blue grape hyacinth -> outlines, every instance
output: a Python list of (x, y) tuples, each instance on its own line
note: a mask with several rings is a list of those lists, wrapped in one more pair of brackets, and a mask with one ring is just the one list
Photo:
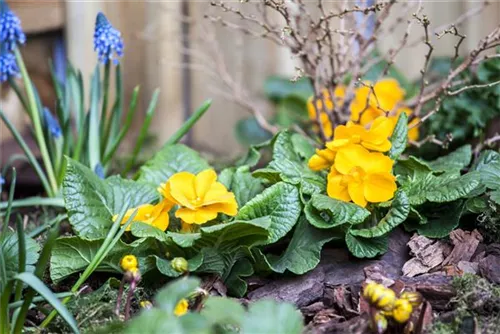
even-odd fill
[(95, 166), (94, 170), (95, 174), (101, 179), (105, 179), (105, 174), (104, 169), (101, 163), (99, 163)]
[(12, 51), (16, 46), (16, 44), (24, 44), (26, 41), (26, 37), (21, 27), (21, 22), (19, 18), (12, 12), (4, 0), (0, 0), (0, 39), (1, 43), (8, 51)]
[(124, 46), (120, 31), (114, 28), (103, 13), (99, 12), (96, 18), (94, 37), (94, 49), (98, 54), (98, 58), (101, 63), (107, 64), (109, 60), (113, 61), (115, 65), (119, 62), (118, 58), (122, 56)]
[(58, 121), (46, 107), (43, 110), (43, 114), (45, 123), (51, 135), (56, 139), (57, 139), (62, 136), (62, 131), (61, 129)]
[(0, 82), (4, 82), (8, 80), (9, 78), (14, 77), (18, 77), (20, 76), (19, 71), (14, 54), (11, 53), (4, 50), (5, 51), (0, 54)]

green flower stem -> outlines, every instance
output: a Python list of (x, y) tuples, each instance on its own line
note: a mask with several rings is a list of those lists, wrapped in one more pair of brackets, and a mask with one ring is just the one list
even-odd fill
[(153, 94), (152, 98), (147, 111), (145, 119), (142, 126), (137, 140), (132, 155), (128, 161), (122, 173), (122, 176), (126, 175), (130, 169), (134, 166), (135, 162), (144, 142), (145, 138), (146, 138), (149, 127), (152, 120), (157, 103), (160, 90), (156, 89)]
[[(120, 223), (123, 219), (129, 206), (129, 203), (125, 203), (121, 213), (119, 214), (118, 218), (112, 226), (103, 243), (90, 263), (69, 292), (76, 294), (80, 287), (98, 267), (118, 241), (125, 231), (130, 226), (137, 213), (136, 209), (120, 230)], [(57, 314), (57, 310), (53, 310), (41, 324), (40, 328), (46, 328)], [(68, 296), (61, 301), (64, 306), (73, 296)]]
[(10, 219), (14, 195), (17, 176), (16, 170), (14, 167), (12, 170), (12, 176), (7, 205), (5, 216), (3, 218), (3, 223), (2, 234), (0, 237), (0, 241), (3, 242), (6, 236), (8, 231), (8, 227)]
[(169, 138), (165, 144), (165, 146), (170, 145), (176, 144), (196, 123), (204, 114), (210, 107), (213, 101), (209, 99), (204, 102), (201, 106), (173, 135)]
[[(26, 269), (26, 243), (24, 231), (23, 224), (21, 217), (16, 220), (16, 228), (18, 236), (18, 251), (19, 255), (18, 260), (18, 273), (23, 273)], [(23, 282), (17, 282), (15, 290), (15, 294), (14, 301), (17, 301), (21, 299), (23, 286)]]
[[(110, 70), (110, 62), (108, 61), (104, 67), (103, 90), (103, 98), (101, 114), (100, 131), (101, 135), (105, 132), (110, 125), (106, 125), (108, 122), (111, 123), (111, 118), (107, 121), (107, 114), (108, 100), (109, 92)], [(104, 152), (106, 147), (107, 141), (106, 134), (101, 139), (101, 152)]]
[(24, 152), (31, 165), (35, 170), (46, 192), (49, 197), (54, 197), (55, 194), (50, 186), (45, 174), (34, 155), (22, 137), (11, 122), (7, 119), (4, 113), (0, 109), (0, 117), (4, 123), (10, 131), (14, 138), (17, 142)]
[(1, 292), (2, 294), (0, 300), (0, 333), (9, 333), (10, 331), (9, 317), (8, 304), (10, 296), (11, 295), (14, 282), (12, 280), (7, 282), (5, 289)]
[(33, 123), (34, 131), (47, 174), (52, 190), (52, 196), (58, 192), (58, 188), (52, 164), (44, 137), (43, 131), (39, 114), (37, 111), (37, 101), (33, 90), (32, 83), (19, 50), (17, 48), (14, 50), (16, 58), (23, 80), (29, 104), (29, 111)]
[[(12, 201), (11, 208), (17, 208), (33, 206), (44, 206), (59, 207), (64, 208), (64, 199), (59, 197), (48, 198), (42, 197), (31, 197), (29, 198)], [(0, 210), (3, 210), (9, 207), (9, 202), (0, 202)]]

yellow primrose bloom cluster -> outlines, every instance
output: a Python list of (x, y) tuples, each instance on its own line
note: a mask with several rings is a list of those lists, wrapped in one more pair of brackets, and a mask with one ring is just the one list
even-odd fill
[[(174, 206), (178, 206), (174, 216), (181, 219), (184, 224), (203, 224), (216, 218), (219, 213), (223, 213), (232, 216), (237, 214), (238, 206), (234, 194), (228, 191), (222, 183), (216, 181), (217, 175), (214, 170), (208, 169), (196, 175), (188, 172), (180, 172), (173, 175), (163, 184), (157, 188), (163, 199), (156, 205), (148, 204), (144, 204), (136, 208), (127, 211), (121, 224), (125, 224), (136, 209), (137, 213), (134, 218), (133, 222), (142, 222), (156, 227), (164, 231), (169, 227), (169, 212)], [(118, 214), (113, 217), (114, 222), (118, 217)]]
[[(392, 127), (391, 134), (401, 113), (406, 113), (409, 117), (413, 111), (403, 105), (405, 92), (395, 79), (384, 79), (375, 83), (372, 90), (370, 82), (366, 82), (356, 90), (350, 106), (350, 121), (365, 127), (371, 125), (379, 116), (387, 116), (392, 123)], [(314, 106), (314, 97), (310, 98), (307, 105), (309, 118), (313, 121), (317, 121), (317, 110), (320, 111), (320, 122), (327, 138), (331, 138), (333, 134), (333, 129), (332, 124), (325, 110), (331, 110), (342, 107), (345, 96), (346, 86), (337, 86), (333, 93), (333, 98), (328, 90), (324, 89), (321, 94), (316, 103), (316, 109)], [(418, 140), (419, 134), (418, 127), (409, 129), (408, 138), (414, 141)], [(410, 127), (418, 123), (420, 119), (414, 118), (409, 124)]]
[(396, 322), (402, 324), (406, 323), (410, 318), (414, 309), (420, 306), (422, 302), (422, 296), (416, 292), (404, 292), (397, 298), (394, 291), (380, 284), (373, 282), (369, 282), (363, 290), (363, 298), (369, 303), (371, 307), (375, 308), (373, 319), (379, 329), (381, 326), (385, 330), (387, 326), (387, 317), (391, 318)]
[(317, 171), (330, 168), (327, 180), (327, 193), (332, 198), (348, 202), (353, 202), (365, 208), (368, 203), (378, 203), (392, 199), (397, 188), (395, 178), (391, 173), (394, 161), (382, 153), (388, 151), (391, 147), (391, 143), (388, 139), (393, 130), (392, 120), (384, 116), (380, 116), (374, 120), (369, 128), (350, 122), (335, 128), (334, 139), (326, 144), (326, 149), (317, 149), (316, 154), (311, 157), (308, 164), (310, 169)]

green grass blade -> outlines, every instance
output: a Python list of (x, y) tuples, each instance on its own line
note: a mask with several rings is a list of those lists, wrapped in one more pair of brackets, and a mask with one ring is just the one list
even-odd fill
[(134, 166), (138, 155), (141, 149), (148, 132), (150, 124), (154, 115), (155, 110), (158, 102), (159, 90), (157, 89), (153, 94), (152, 98), (148, 107), (146, 115), (138, 137), (132, 155), (128, 161), (125, 168), (122, 172), (122, 175), (126, 175), (130, 169)]
[(210, 107), (213, 101), (209, 99), (202, 104), (199, 109), (195, 111), (189, 119), (170, 137), (165, 144), (165, 146), (175, 144), (179, 142), (182, 138), (196, 123), (205, 113)]
[(22, 77), (26, 92), (27, 99), (35, 136), (45, 167), (45, 172), (46, 170), (48, 180), (52, 189), (52, 197), (58, 192), (58, 188), (51, 160), (48, 151), (46, 143), (44, 139), (41, 121), (41, 115), (42, 111), (39, 107), (39, 101), (36, 96), (33, 85), (20, 52), (16, 47), (14, 51), (19, 69)]
[[(15, 309), (21, 307), (22, 305), (25, 301), (23, 300), (18, 300), (20, 301), (13, 302), (8, 305), (9, 310)], [(70, 296), (70, 297), (75, 295), (74, 293), (70, 292), (62, 292), (60, 293), (54, 293), (54, 297), (55, 296), (60, 299), (63, 298)], [(32, 304), (41, 302), (45, 301), (45, 298), (41, 296), (35, 296), (32, 300)]]
[(61, 214), (37, 227), (31, 231), (27, 233), (27, 236), (31, 238), (35, 238), (37, 237), (47, 230), (58, 224), (69, 217), (68, 216), (67, 214)]
[(108, 109), (109, 84), (110, 82), (110, 71), (111, 65), (108, 61), (104, 66), (103, 90), (103, 94), (101, 114), (100, 128), (101, 140), (101, 152), (104, 152), (106, 144), (105, 139), (106, 139), (104, 134), (107, 127), (107, 123), (111, 123), (111, 119), (108, 120)]
[(4, 123), (10, 131), (14, 138), (21, 148), (25, 154), (41, 181), (43, 186), (49, 197), (53, 197), (55, 195), (48, 181), (46, 176), (31, 150), (30, 150), (28, 146), (20, 134), (15, 128), (8, 118), (7, 118), (2, 110), (0, 110), (0, 117)]
[[(99, 65), (97, 65), (94, 72), (92, 79), (91, 92), (91, 96), (89, 116), (89, 120), (88, 143), (88, 155), (90, 169), (94, 171), (96, 167), (100, 162), (100, 131), (99, 110), (100, 88), (100, 80)], [(86, 134), (82, 133), (78, 135), (86, 136)]]
[(12, 171), (12, 179), (9, 191), (9, 194), (7, 203), (6, 212), (3, 218), (3, 221), (2, 234), (0, 237), (0, 241), (3, 241), (5, 237), (7, 234), (9, 221), (10, 221), (11, 212), (13, 205), (13, 200), (15, 191), (15, 187), (17, 178), (17, 173), (15, 168), (13, 168)]
[(117, 137), (111, 145), (107, 150), (103, 160), (103, 166), (106, 166), (108, 162), (112, 159), (122, 141), (126, 135), (131, 125), (137, 110), (137, 103), (139, 91), (138, 85), (134, 90), (132, 96), (127, 115), (125, 122), (122, 128)]
[[(16, 226), (18, 238), (18, 251), (19, 255), (18, 260), (18, 273), (23, 273), (26, 269), (26, 243), (25, 236), (22, 219), (19, 215), (16, 221)], [(21, 297), (23, 286), (22, 282), (18, 282), (15, 291), (15, 296), (14, 301), (18, 301)]]
[[(45, 298), (45, 300), (53, 306), (70, 327), (74, 333), (79, 333), (78, 327), (76, 322), (74, 318), (68, 310), (50, 290), (45, 285), (40, 279), (31, 273), (26, 272), (19, 274), (14, 278), (23, 282), (29, 286), (39, 294)], [(17, 320), (16, 325), (14, 331), (15, 334), (22, 333), (22, 328), (24, 324), (24, 318), (21, 313)], [(29, 305), (25, 300), (25, 305), (27, 304), (29, 308)]]
[(121, 64), (117, 64), (115, 71), (115, 84), (116, 96), (115, 101), (112, 108), (112, 113), (106, 125), (104, 136), (103, 146), (101, 146), (102, 152), (105, 153), (110, 141), (114, 141), (114, 137), (112, 134), (112, 129), (118, 129), (121, 122), (122, 113), (123, 85), (121, 71)]
[[(29, 198), (12, 201), (11, 208), (18, 208), (34, 206), (43, 206), (58, 207), (63, 208), (65, 207), (64, 203), (64, 199), (59, 197), (50, 198), (42, 197), (31, 197)], [(0, 202), (0, 210), (4, 210), (9, 206), (9, 202)]]

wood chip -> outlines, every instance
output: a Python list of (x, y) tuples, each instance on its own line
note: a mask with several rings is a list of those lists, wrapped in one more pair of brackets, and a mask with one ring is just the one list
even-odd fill
[(476, 230), (472, 231), (472, 232), (459, 229), (450, 232), (450, 238), (454, 246), (453, 250), (443, 262), (443, 266), (452, 264), (453, 265), (457, 264), (461, 261), (470, 261), (476, 250), (479, 244), (483, 239), (482, 235)]
[(426, 237), (417, 235), (415, 234), (408, 243), (411, 253), (414, 257), (404, 264), (402, 270), (404, 276), (413, 277), (422, 274), (427, 273), (432, 269), (442, 264), (445, 259), (445, 254), (450, 253), (450, 246), (447, 244), (439, 240), (433, 240)]

